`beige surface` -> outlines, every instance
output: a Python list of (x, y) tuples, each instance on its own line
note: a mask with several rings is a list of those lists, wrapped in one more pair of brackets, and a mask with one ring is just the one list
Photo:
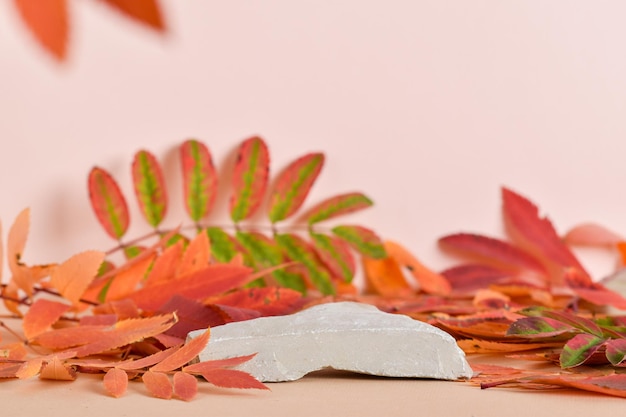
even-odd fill
[(546, 416), (565, 415), (569, 417), (584, 416), (619, 415), (626, 405), (626, 400), (565, 390), (536, 392), (501, 389), (482, 390), (462, 382), (390, 379), (371, 377), (328, 371), (310, 375), (296, 382), (270, 384), (271, 392), (213, 389), (207, 384), (202, 384), (199, 396), (190, 403), (174, 400), (166, 401), (149, 397), (141, 383), (131, 383), (127, 394), (117, 400), (105, 395), (99, 377), (82, 375), (73, 383), (45, 382), (36, 379), (25, 381), (6, 381), (1, 383), (0, 398), (3, 416), (59, 415), (68, 416), (266, 416), (448, 416), (484, 417), (495, 416)]

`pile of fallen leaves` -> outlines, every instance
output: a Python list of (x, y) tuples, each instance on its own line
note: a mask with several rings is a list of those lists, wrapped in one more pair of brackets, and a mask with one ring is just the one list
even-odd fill
[[(581, 225), (562, 238), (532, 202), (508, 189), (503, 189), (503, 213), (509, 241), (466, 232), (440, 238), (441, 247), (465, 259), (464, 263), (439, 273), (430, 269), (399, 243), (381, 241), (373, 230), (349, 223), (324, 228), (324, 222), (370, 206), (373, 202), (361, 193), (351, 192), (333, 196), (311, 207), (294, 221), (323, 166), (324, 154), (309, 153), (291, 162), (269, 186), (269, 154), (266, 143), (256, 136), (241, 143), (234, 166), (229, 209), (233, 226), (216, 226), (207, 221), (217, 196), (217, 174), (208, 148), (198, 140), (185, 141), (180, 148), (185, 206), (192, 224), (167, 231), (161, 227), (168, 207), (167, 186), (158, 160), (145, 149), (136, 153), (132, 166), (134, 189), (142, 215), (154, 231), (140, 238), (124, 241), (130, 219), (127, 203), (112, 175), (102, 168), (93, 168), (88, 179), (90, 199), (99, 223), (118, 244), (108, 252), (85, 251), (57, 265), (28, 265), (22, 262), (29, 226), (29, 210), (22, 211), (9, 230), (6, 251), (11, 277), (0, 293), (12, 323), (19, 319), (20, 329), (1, 321), (0, 378), (74, 380), (79, 372), (103, 374), (104, 390), (117, 398), (126, 391), (129, 380), (140, 380), (155, 397), (189, 400), (195, 396), (200, 378), (222, 388), (267, 388), (248, 374), (232, 369), (253, 356), (214, 361), (196, 362), (197, 354), (208, 346), (211, 327), (258, 317), (289, 314), (317, 303), (351, 300), (373, 304), (384, 310), (428, 322), (452, 334), (467, 354), (477, 375), (470, 381), (483, 387), (510, 386), (534, 388), (571, 387), (626, 397), (626, 375), (621, 372), (626, 362), (626, 317), (610, 314), (607, 308), (626, 309), (626, 299), (593, 280), (571, 250), (573, 244), (595, 245), (624, 254), (626, 245), (619, 236), (599, 226)], [(554, 364), (554, 369), (515, 368), (472, 362), (472, 355), (484, 353), (526, 361), (541, 361)], [(352, 282), (357, 261), (362, 263), (367, 286), (361, 291)], [(251, 220), (264, 203), (270, 227), (265, 229)], [(188, 331), (208, 329), (201, 337), (185, 342)]]

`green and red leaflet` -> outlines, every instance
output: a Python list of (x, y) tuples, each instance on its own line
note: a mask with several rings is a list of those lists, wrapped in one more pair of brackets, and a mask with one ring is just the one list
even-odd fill
[(605, 339), (589, 334), (578, 334), (568, 341), (564, 346), (559, 358), (561, 367), (564, 368), (572, 368), (583, 364), (605, 343)]
[(323, 201), (309, 210), (306, 217), (308, 224), (312, 225), (321, 221), (327, 220), (346, 214), (364, 209), (373, 205), (373, 202), (366, 196), (362, 193), (358, 192), (352, 192), (331, 197)]
[(230, 212), (232, 220), (236, 222), (246, 219), (253, 215), (259, 207), (265, 195), (269, 177), (269, 152), (266, 144), (260, 137), (252, 137), (241, 144), (238, 151), (236, 163), (233, 174), (233, 193), (230, 200)]
[(205, 230), (208, 235), (211, 246), (211, 253), (215, 261), (223, 263), (230, 262), (240, 251), (236, 239), (219, 227), (209, 227)]
[(539, 338), (544, 339), (553, 338), (563, 335), (566, 340), (570, 338), (580, 330), (570, 325), (557, 320), (545, 317), (525, 317), (514, 322), (507, 331), (507, 336), (513, 336), (534, 339)]
[(95, 166), (90, 172), (88, 179), (88, 186), (90, 202), (98, 220), (108, 234), (115, 239), (121, 239), (127, 231), (129, 224), (129, 213), (126, 201), (117, 183), (109, 173), (103, 169)]
[(167, 195), (165, 183), (161, 167), (154, 155), (145, 150), (140, 150), (135, 155), (132, 165), (132, 174), (134, 189), (139, 205), (142, 214), (148, 223), (155, 228), (160, 224), (164, 217), (167, 210)]
[(184, 142), (180, 147), (181, 164), (183, 173), (183, 184), (185, 207), (189, 215), (193, 221), (198, 222), (209, 214), (215, 202), (218, 183), (216, 170), (213, 163), (212, 157), (207, 147), (203, 143), (193, 139)]
[(299, 158), (290, 164), (276, 179), (270, 198), (268, 215), (269, 219), (272, 223), (287, 219), (297, 211), (301, 206), (309, 193), (323, 166), (325, 156), (321, 153), (310, 153)]
[(381, 259), (387, 256), (387, 254), (382, 241), (374, 231), (365, 227), (357, 225), (341, 225), (332, 228), (332, 232), (347, 243), (357, 251), (363, 255), (372, 258)]
[(345, 282), (351, 282), (354, 276), (356, 268), (356, 263), (354, 257), (351, 252), (348, 245), (342, 240), (333, 236), (329, 236), (317, 233), (310, 233), (313, 245), (320, 259), (327, 268), (333, 277)]
[(605, 343), (606, 349), (606, 357), (613, 366), (624, 366), (624, 360), (626, 356), (626, 339), (610, 339)]

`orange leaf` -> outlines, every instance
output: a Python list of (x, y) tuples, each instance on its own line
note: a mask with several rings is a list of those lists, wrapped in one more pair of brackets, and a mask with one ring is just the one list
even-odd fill
[(369, 288), (379, 294), (385, 297), (401, 297), (411, 295), (414, 291), (406, 281), (398, 263), (393, 258), (389, 257), (381, 259), (377, 259), (362, 257), (365, 274)]
[(43, 299), (38, 299), (32, 304), (27, 312), (24, 316), (23, 323), (23, 328), (24, 334), (29, 340), (46, 331), (51, 326), (66, 312), (70, 309), (70, 306), (62, 303)]
[(58, 290), (61, 295), (73, 304), (77, 304), (85, 291), (98, 272), (100, 266), (104, 260), (105, 256), (104, 252), (94, 251), (86, 251), (73, 256), (58, 266), (52, 273), (50, 277), (50, 282), (52, 286)]
[(210, 244), (208, 234), (201, 231), (188, 245), (182, 257), (182, 259), (177, 269), (176, 276), (181, 277), (198, 271), (205, 268), (209, 265), (211, 254)]
[(170, 372), (185, 365), (193, 359), (197, 357), (200, 352), (205, 348), (208, 343), (210, 336), (210, 331), (208, 328), (202, 335), (193, 339), (187, 343), (174, 354), (168, 357), (159, 363), (153, 366), (150, 370), (156, 372)]
[(128, 374), (124, 370), (116, 368), (111, 368), (105, 375), (103, 379), (104, 388), (112, 396), (117, 398), (121, 396), (126, 392), (128, 384)]
[(159, 4), (157, 0), (101, 0), (109, 5), (125, 16), (143, 24), (159, 32), (165, 32), (165, 24)]
[(174, 395), (183, 400), (188, 401), (192, 400), (196, 395), (198, 390), (196, 377), (186, 373), (182, 372), (175, 372), (173, 379), (173, 385)]
[(149, 256), (142, 258), (139, 262), (135, 263), (129, 268), (121, 272), (113, 278), (111, 283), (106, 293), (105, 299), (108, 301), (111, 300), (118, 300), (127, 296), (135, 291), (138, 285), (144, 278), (156, 255), (155, 253), (151, 253)]
[(33, 292), (32, 286), (38, 281), (27, 267), (21, 263), (21, 259), (27, 240), (30, 224), (30, 211), (28, 208), (20, 212), (11, 227), (7, 239), (7, 255), (9, 268), (12, 274), (12, 281), (16, 284), (18, 288), (24, 291), (30, 297)]
[(69, 26), (67, 4), (67, 0), (49, 0), (43, 1), (21, 0), (13, 0), (19, 12), (22, 19), (40, 44), (57, 59), (62, 62), (65, 59), (67, 51), (67, 45), (69, 34)]
[(215, 386), (226, 388), (253, 389), (262, 389), (269, 390), (269, 388), (249, 374), (248, 373), (236, 370), (224, 369), (215, 369), (211, 370), (208, 370), (201, 373), (202, 377)]
[(446, 295), (450, 293), (451, 287), (448, 281), (441, 275), (431, 270), (419, 262), (411, 253), (398, 243), (388, 241), (384, 243), (386, 252), (401, 265), (407, 267), (420, 285), (420, 290), (429, 294)]
[(156, 259), (153, 266), (144, 282), (144, 286), (149, 286), (166, 280), (173, 279), (176, 275), (176, 271), (181, 261), (183, 252), (183, 241), (179, 240), (173, 245), (164, 250), (162, 254)]
[(153, 365), (167, 358), (177, 352), (180, 348), (180, 346), (175, 346), (156, 353), (139, 359), (122, 362), (115, 366), (120, 369), (127, 370), (135, 370), (148, 367)]
[(2, 358), (12, 360), (18, 361), (23, 360), (27, 357), (28, 353), (25, 346), (24, 342), (18, 342), (3, 346), (0, 350), (0, 354)]
[(2, 288), (1, 292), (3, 299), (4, 304), (7, 310), (12, 313), (16, 314), (18, 316), (23, 316), (19, 309), (20, 303), (11, 300), (18, 300), (19, 297), (18, 288), (14, 281), (10, 281), (6, 286)]
[(151, 394), (157, 398), (168, 399), (172, 398), (173, 390), (172, 383), (166, 374), (158, 372), (146, 371), (143, 376), (142, 379), (146, 387)]
[(250, 360), (257, 354), (255, 353), (249, 355), (229, 358), (216, 360), (211, 360), (200, 362), (184, 367), (182, 371), (197, 374), (201, 374), (205, 372), (217, 369), (232, 367), (237, 366)]
[(58, 357), (54, 356), (51, 361), (44, 363), (40, 371), (39, 376), (40, 379), (60, 380), (68, 381), (72, 381), (76, 379), (76, 371), (73, 367), (66, 364), (61, 361)]

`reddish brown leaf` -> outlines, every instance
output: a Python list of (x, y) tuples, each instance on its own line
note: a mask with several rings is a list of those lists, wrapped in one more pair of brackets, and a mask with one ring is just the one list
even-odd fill
[(166, 374), (158, 372), (146, 371), (142, 378), (144, 384), (150, 393), (154, 396), (158, 398), (167, 399), (171, 399), (173, 392), (173, 387), (171, 382), (169, 378)]
[(205, 348), (209, 341), (210, 335), (210, 330), (207, 329), (203, 334), (189, 341), (175, 353), (149, 369), (154, 372), (169, 372), (179, 368), (185, 365), (193, 359), (197, 357), (200, 352)]
[(196, 377), (192, 375), (182, 372), (175, 372), (173, 379), (173, 383), (174, 395), (179, 398), (185, 401), (189, 401), (193, 399), (196, 395), (198, 390), (197, 381)]
[(108, 234), (115, 239), (119, 239), (126, 233), (129, 223), (129, 215), (127, 203), (117, 183), (109, 173), (103, 169), (95, 166), (91, 171), (88, 178), (88, 186), (90, 202), (98, 220)]
[(210, 152), (204, 144), (196, 140), (187, 140), (180, 147), (180, 153), (183, 176), (183, 182), (185, 206), (187, 212), (192, 219), (197, 222), (208, 215), (214, 204), (217, 194), (217, 176)]
[(212, 302), (221, 306), (228, 306), (244, 308), (260, 312), (263, 316), (284, 315), (289, 314), (302, 307), (303, 299), (302, 294), (298, 291), (286, 288), (274, 287), (265, 287), (263, 288), (247, 288), (234, 291), (222, 296), (210, 300)]
[(249, 374), (238, 370), (222, 369), (214, 369), (202, 372), (200, 375), (212, 384), (219, 387), (228, 388), (251, 389), (261, 389), (270, 390), (267, 386), (260, 382)]
[(511, 274), (496, 268), (487, 265), (475, 264), (464, 264), (441, 271), (441, 275), (445, 277), (450, 284), (454, 292), (461, 293), (473, 293), (480, 289), (489, 287), (492, 284), (504, 281)]
[(107, 392), (114, 397), (118, 398), (125, 394), (128, 384), (128, 374), (124, 370), (116, 368), (112, 368), (107, 371), (103, 379), (104, 388)]
[(85, 291), (96, 275), (105, 257), (104, 252), (94, 251), (86, 251), (73, 256), (58, 266), (52, 273), (50, 277), (50, 282), (53, 287), (57, 289), (59, 293), (73, 304), (77, 304)]
[(296, 212), (301, 206), (318, 176), (322, 168), (324, 161), (324, 155), (320, 153), (311, 153), (301, 157), (290, 164), (277, 178), (272, 192), (270, 197), (269, 208), (269, 219), (273, 223), (286, 219)]
[(59, 302), (43, 299), (37, 299), (30, 307), (24, 316), (23, 323), (23, 331), (27, 339), (31, 339), (46, 331), (51, 326), (65, 313), (70, 309), (70, 306)]
[(158, 0), (101, 0), (108, 4), (125, 16), (143, 24), (159, 32), (164, 32), (166, 29), (164, 20)]
[(250, 268), (221, 264), (215, 264), (182, 278), (175, 280), (162, 282), (140, 290), (128, 296), (141, 308), (151, 311), (156, 311), (171, 298), (176, 295), (198, 300), (217, 295), (245, 284), (256, 278), (252, 275)]
[(40, 370), (39, 377), (41, 379), (72, 381), (76, 379), (76, 371), (72, 366), (68, 365), (61, 361), (58, 357), (54, 356), (50, 361), (44, 363)]
[(14, 3), (18, 10), (22, 19), (39, 43), (58, 60), (62, 61), (66, 58), (69, 33), (69, 25), (67, 0), (49, 0), (43, 1), (21, 0), (14, 0)]
[(175, 336), (184, 339), (190, 331), (202, 329), (209, 327), (225, 324), (231, 320), (223, 310), (215, 306), (208, 306), (191, 299), (176, 295), (158, 310), (162, 313), (171, 313), (176, 312), (178, 322), (168, 330), (166, 334)]
[(233, 174), (233, 194), (230, 200), (230, 210), (231, 218), (235, 223), (248, 218), (255, 213), (262, 201), (267, 187), (269, 172), (269, 154), (267, 146), (261, 138), (257, 137), (252, 137), (241, 144), (238, 151), (237, 160)]
[(211, 254), (210, 244), (208, 234), (200, 231), (196, 236), (188, 245), (182, 257), (182, 259), (177, 269), (176, 276), (181, 277), (196, 272), (205, 268), (209, 265)]

